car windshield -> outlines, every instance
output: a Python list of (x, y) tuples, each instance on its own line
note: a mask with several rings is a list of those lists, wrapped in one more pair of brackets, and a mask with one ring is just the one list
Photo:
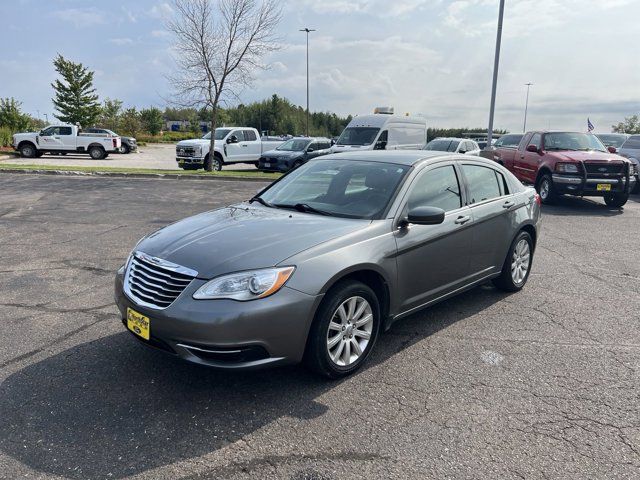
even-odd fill
[(627, 138), (627, 135), (615, 134), (598, 134), (597, 136), (605, 146), (612, 146), (616, 148), (620, 148)]
[(408, 166), (386, 163), (336, 159), (325, 159), (306, 163), (274, 184), (260, 195), (261, 202), (276, 208), (292, 209), (309, 213), (361, 219), (375, 219), (382, 215), (392, 199), (399, 184), (409, 170)]
[[(223, 140), (228, 134), (231, 130), (232, 129), (222, 129), (220, 128), (215, 130), (215, 140)], [(210, 140), (211, 136), (211, 132), (208, 133), (202, 137), (203, 139)]]
[(303, 151), (307, 147), (311, 140), (305, 139), (292, 139), (287, 141), (278, 147), (277, 146), (276, 150), (287, 151)]
[(607, 151), (603, 144), (595, 135), (582, 133), (559, 132), (557, 133), (547, 133), (544, 137), (544, 150), (551, 150), (587, 151), (592, 150), (605, 152)]
[(443, 139), (436, 139), (431, 141), (425, 146), (425, 150), (438, 151), (455, 152), (459, 142), (457, 140)]
[(376, 137), (380, 129), (372, 127), (348, 127), (343, 131), (336, 144), (339, 145), (352, 145), (363, 146), (372, 144)]

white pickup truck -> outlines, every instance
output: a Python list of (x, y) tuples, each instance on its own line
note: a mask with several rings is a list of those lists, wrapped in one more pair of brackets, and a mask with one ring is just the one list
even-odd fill
[(98, 160), (106, 157), (109, 153), (118, 152), (121, 146), (121, 138), (117, 136), (109, 136), (87, 133), (83, 133), (74, 125), (61, 124), (48, 126), (39, 132), (23, 133), (14, 134), (12, 145), (23, 157), (30, 158), (39, 157), (46, 153), (61, 154), (72, 153), (85, 153), (90, 155), (92, 159)]
[(222, 127), (215, 130), (214, 156), (209, 155), (210, 147), (211, 131), (200, 139), (191, 139), (178, 142), (176, 146), (176, 160), (181, 168), (187, 170), (205, 168), (210, 161), (213, 170), (220, 171), (224, 165), (238, 163), (249, 163), (257, 166), (259, 160), (263, 152), (273, 150), (286, 140), (268, 140), (260, 137), (256, 129), (247, 127)]

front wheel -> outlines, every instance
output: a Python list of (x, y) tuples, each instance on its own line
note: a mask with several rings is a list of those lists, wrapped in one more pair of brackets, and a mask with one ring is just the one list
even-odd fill
[(531, 235), (525, 231), (521, 231), (512, 242), (506, 258), (504, 262), (500, 276), (493, 280), (494, 285), (501, 290), (508, 292), (516, 292), (523, 288), (527, 281), (531, 269), (533, 257), (533, 241)]
[(32, 158), (36, 157), (37, 153), (38, 153), (35, 147), (31, 144), (25, 144), (21, 146), (20, 147), (20, 153), (22, 157), (28, 158)]
[(120, 148), (120, 153), (125, 154), (129, 154), (130, 152), (130, 148), (128, 145), (124, 144), (122, 144)]
[(537, 184), (537, 189), (541, 200), (543, 204), (553, 204), (557, 199), (557, 194), (555, 190), (551, 176), (548, 174), (544, 174)]
[(308, 368), (324, 376), (331, 378), (345, 377), (359, 369), (373, 350), (380, 328), (381, 318), (379, 302), (374, 292), (365, 284), (355, 281), (348, 280), (335, 285), (325, 297), (319, 309), (310, 331), (304, 361)]
[(604, 196), (604, 200), (607, 206), (614, 208), (619, 208), (623, 206), (627, 203), (629, 197), (629, 193), (616, 193), (614, 194), (608, 194)]

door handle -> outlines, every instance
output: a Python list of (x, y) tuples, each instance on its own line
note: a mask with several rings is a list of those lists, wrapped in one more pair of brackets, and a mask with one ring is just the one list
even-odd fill
[(248, 145), (244, 144), (240, 145), (243, 147), (248, 147)]
[(507, 201), (503, 203), (503, 208), (507, 209), (512, 207), (516, 204), (515, 203), (514, 201)]
[(520, 155), (520, 158), (523, 159), (526, 157), (524, 155)]
[(464, 224), (471, 220), (471, 217), (469, 216), (460, 216), (455, 220), (455, 224), (463, 225)]
[(59, 141), (60, 137), (56, 136), (55, 136), (54, 139), (58, 139)]

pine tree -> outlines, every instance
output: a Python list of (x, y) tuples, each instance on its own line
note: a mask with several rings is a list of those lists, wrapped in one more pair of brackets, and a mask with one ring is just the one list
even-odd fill
[(68, 123), (78, 123), (82, 126), (87, 127), (94, 125), (100, 114), (101, 109), (93, 82), (94, 72), (89, 70), (80, 63), (76, 63), (65, 59), (62, 55), (58, 54), (54, 62), (54, 67), (62, 79), (57, 79), (52, 85), (55, 92), (53, 103), (60, 115), (55, 115), (58, 120)]

